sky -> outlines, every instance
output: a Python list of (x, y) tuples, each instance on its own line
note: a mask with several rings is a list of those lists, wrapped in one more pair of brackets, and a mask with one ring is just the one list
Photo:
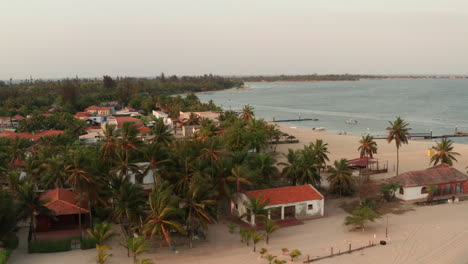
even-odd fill
[(181, 75), (195, 75), (209, 73), (224, 75), (325, 74), (332, 73), (371, 74), (468, 74), (468, 1), (464, 0), (166, 0), (0, 0), (0, 79), (48, 78), (118, 76), (155, 76), (161, 73)]

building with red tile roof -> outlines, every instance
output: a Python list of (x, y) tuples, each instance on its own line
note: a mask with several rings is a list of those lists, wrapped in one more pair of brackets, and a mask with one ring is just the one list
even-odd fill
[(59, 229), (73, 229), (77, 228), (79, 224), (78, 217), (82, 216), (82, 227), (87, 226), (89, 218), (87, 215), (89, 212), (87, 201), (80, 201), (79, 195), (77, 193), (61, 188), (56, 188), (56, 189), (46, 192), (41, 195), (41, 200), (46, 200), (47, 202), (43, 205), (54, 212), (54, 217), (42, 215), (36, 215), (37, 225), (37, 231), (42, 232), (51, 231)]
[(40, 138), (48, 136), (55, 136), (60, 135), (64, 133), (64, 131), (60, 130), (45, 130), (34, 134), (27, 132), (13, 133), (15, 132), (3, 130), (1, 134), (0, 132), (0, 137), (7, 137), (11, 139), (17, 139), (15, 138), (26, 139), (35, 142), (37, 142)]
[(280, 219), (291, 218), (302, 219), (306, 218), (319, 217), (324, 215), (324, 196), (311, 185), (306, 185), (292, 186), (276, 188), (248, 191), (241, 193), (237, 193), (231, 205), (231, 211), (234, 215), (243, 216), (241, 219), (255, 226), (255, 217), (250, 211), (249, 207), (250, 199), (256, 199), (267, 203), (266, 208), (268, 212), (268, 217), (272, 219)]
[(437, 188), (433, 195), (435, 199), (442, 196), (459, 196), (468, 193), (468, 175), (446, 164), (439, 164), (439, 165), (423, 170), (406, 172), (394, 177), (387, 179), (388, 182), (400, 184), (401, 188), (395, 194), (397, 198), (405, 201), (422, 200), (426, 199), (428, 195), (427, 188), (428, 185), (433, 185)]
[(93, 114), (89, 112), (77, 112), (74, 116), (74, 117), (82, 120), (86, 120), (90, 117), (94, 115)]
[(107, 116), (109, 116), (111, 112), (111, 108), (107, 107), (101, 107), (93, 105), (85, 109), (85, 111), (90, 113), (94, 115)]

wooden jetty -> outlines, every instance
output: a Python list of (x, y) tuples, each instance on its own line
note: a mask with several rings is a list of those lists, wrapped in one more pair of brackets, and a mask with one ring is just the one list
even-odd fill
[(317, 121), (320, 119), (316, 118), (301, 118), (297, 119), (289, 119), (279, 120), (273, 119), (273, 122), (289, 122), (306, 121)]
[[(431, 130), (429, 133), (410, 133), (409, 135), (409, 139), (415, 138), (432, 139), (442, 138), (461, 137), (468, 137), (468, 133), (462, 132), (455, 130), (454, 134), (437, 135), (433, 135), (433, 134)], [(385, 139), (388, 137), (384, 136), (377, 136), (373, 138), (376, 139)]]

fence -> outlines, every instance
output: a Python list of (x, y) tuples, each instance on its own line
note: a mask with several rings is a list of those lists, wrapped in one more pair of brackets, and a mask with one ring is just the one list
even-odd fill
[(344, 252), (339, 251), (338, 253), (334, 253), (334, 249), (332, 246), (330, 249), (330, 255), (315, 258), (311, 258), (308, 254), (307, 257), (307, 258), (303, 263), (307, 264), (313, 262), (328, 258), (331, 258), (335, 256), (338, 256), (346, 254), (350, 254), (356, 251), (362, 250), (376, 246), (378, 244), (375, 244), (372, 242), (370, 240), (368, 245), (357, 248), (352, 249), (352, 246), (350, 242), (349, 247), (347, 251), (342, 251)]

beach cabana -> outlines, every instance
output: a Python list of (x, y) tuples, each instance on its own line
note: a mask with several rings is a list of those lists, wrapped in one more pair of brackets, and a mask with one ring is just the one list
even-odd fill
[(259, 190), (248, 191), (241, 193), (237, 193), (231, 203), (231, 213), (236, 216), (241, 217), (241, 219), (253, 226), (256, 222), (255, 217), (248, 207), (249, 197), (253, 197), (262, 201), (269, 201), (265, 208), (267, 211), (267, 217), (270, 219), (279, 220), (283, 220), (288, 218), (303, 219), (319, 217), (324, 215), (324, 196), (311, 185), (292, 186)]
[(396, 198), (406, 201), (421, 200), (426, 199), (428, 195), (427, 188), (428, 185), (436, 185), (436, 190), (433, 195), (435, 199), (449, 198), (453, 196), (459, 196), (468, 193), (468, 175), (465, 174), (446, 164), (441, 164), (424, 170), (406, 172), (387, 180), (388, 182), (397, 183), (403, 186), (396, 192)]
[(388, 161), (381, 161), (375, 158), (365, 157), (361, 157), (363, 158), (359, 158), (348, 160), (347, 162), (348, 166), (353, 169), (360, 169), (362, 174), (371, 174), (384, 173), (388, 171)]
[(88, 206), (86, 201), (79, 202), (79, 195), (69, 190), (61, 188), (57, 188), (41, 195), (41, 200), (47, 199), (47, 201), (44, 205), (55, 213), (55, 216), (36, 215), (37, 226), (36, 229), (37, 232), (47, 232), (79, 229), (79, 216), (81, 212), (82, 229), (89, 225), (88, 224), (89, 220), (87, 214), (89, 214)]

